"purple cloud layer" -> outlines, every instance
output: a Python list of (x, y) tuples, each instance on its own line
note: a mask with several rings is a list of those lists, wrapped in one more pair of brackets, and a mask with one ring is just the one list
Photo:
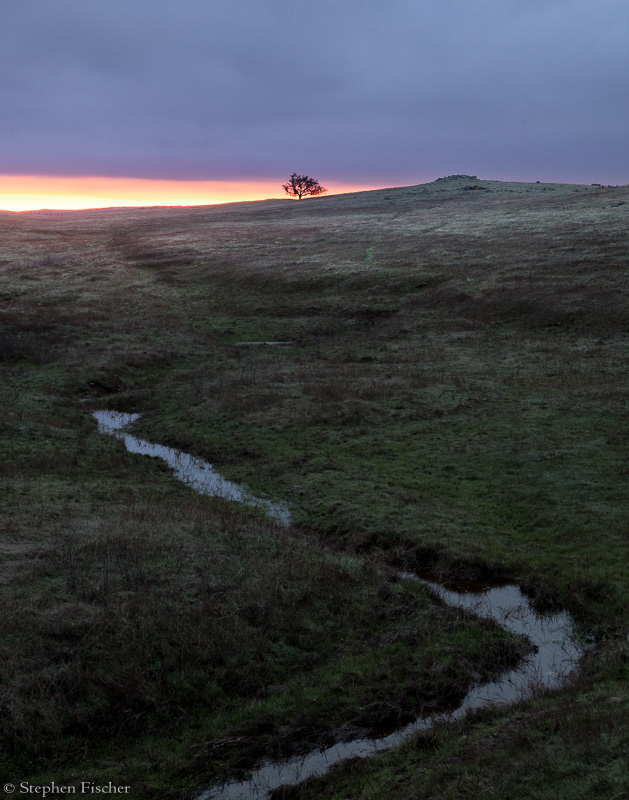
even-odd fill
[(118, 0), (23, 0), (3, 3), (0, 12), (0, 173), (91, 175), (217, 180), (274, 176), (302, 170), (328, 180), (409, 183), (453, 172), (472, 172), (486, 177), (614, 183), (629, 183), (629, 4), (622, 0), (377, 0)]

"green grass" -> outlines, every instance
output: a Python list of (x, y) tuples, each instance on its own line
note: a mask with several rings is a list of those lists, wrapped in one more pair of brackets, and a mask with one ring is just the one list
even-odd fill
[(565, 800), (594, 800), (599, 797), (620, 798), (625, 795), (629, 777), (626, 753), (629, 742), (626, 729), (627, 683), (608, 685), (606, 692), (590, 691), (529, 704), (526, 708), (481, 714), (454, 726), (444, 726), (429, 734), (418, 738), (394, 752), (373, 760), (353, 763), (324, 781), (313, 781), (298, 794), (301, 799), (324, 797), (345, 800), (358, 797), (365, 800), (394, 796), (406, 800), (477, 798), (503, 800), (543, 800), (551, 796)]
[[(567, 607), (596, 641), (574, 689), (520, 708), (483, 714), (316, 785), (316, 797), (523, 797), (622, 796), (625, 786), (618, 755), (626, 740), (627, 611), (627, 339), (629, 311), (624, 288), (629, 262), (625, 206), (611, 206), (627, 189), (483, 183), (490, 191), (470, 192), (450, 183), (290, 203), (281, 201), (210, 208), (77, 213), (62, 217), (1, 215), (0, 348), (4, 509), (0, 542), (3, 774), (38, 780), (121, 779), (140, 797), (180, 797), (245, 768), (259, 755), (282, 754), (386, 722), (401, 721), (422, 704), (462, 694), (473, 672), (490, 673), (496, 653), (507, 664), (522, 647), (501, 632), (434, 605), (421, 590), (392, 580), (390, 567), (427, 567), (447, 575), (506, 576), (522, 585), (541, 607)], [(142, 412), (137, 434), (199, 454), (254, 491), (291, 504), (296, 528), (287, 534), (253, 512), (194, 495), (155, 461), (129, 454), (113, 438), (98, 436), (90, 407)], [(587, 784), (579, 764), (587, 750)], [(579, 724), (583, 742), (570, 733)]]
[[(117, 440), (98, 435), (85, 407), (54, 394), (54, 372), (43, 379), (48, 395), (24, 366), (12, 365), (2, 390), (7, 406), (19, 387), (22, 401), (5, 420), (3, 478), (6, 495), (1, 577), (4, 587), (0, 628), (3, 773), (36, 783), (89, 780), (133, 785), (138, 796), (174, 797), (282, 748), (313, 746), (336, 729), (368, 731), (380, 725), (404, 721), (425, 703), (463, 695), (474, 671), (491, 675), (497, 663), (512, 664), (524, 646), (495, 627), (477, 624), (431, 602), (420, 587), (407, 587), (373, 563), (331, 553), (225, 501), (201, 497), (171, 477), (159, 462), (128, 454)], [(125, 761), (116, 763), (116, 752), (125, 752)]]

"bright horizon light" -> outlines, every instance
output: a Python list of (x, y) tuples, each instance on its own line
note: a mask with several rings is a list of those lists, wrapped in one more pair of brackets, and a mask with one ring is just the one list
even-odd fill
[[(187, 181), (128, 178), (22, 175), (0, 175), (0, 210), (16, 212), (42, 210), (75, 210), (120, 207), (185, 206), (210, 205), (223, 203), (283, 198), (287, 197), (280, 185), (288, 179), (239, 180), (225, 181)], [(386, 187), (371, 185), (361, 185), (320, 180), (330, 194), (360, 191)]]

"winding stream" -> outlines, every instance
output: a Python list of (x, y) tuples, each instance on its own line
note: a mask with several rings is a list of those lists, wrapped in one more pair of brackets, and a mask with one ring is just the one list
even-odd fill
[(472, 686), (462, 702), (455, 710), (417, 718), (411, 723), (387, 736), (379, 738), (365, 738), (337, 744), (326, 749), (313, 751), (303, 756), (276, 762), (267, 761), (260, 764), (249, 780), (224, 784), (210, 789), (197, 796), (196, 800), (267, 800), (271, 791), (283, 785), (299, 783), (310, 777), (324, 775), (333, 765), (350, 758), (366, 758), (395, 747), (414, 734), (428, 730), (439, 722), (456, 720), (473, 710), (492, 705), (504, 705), (529, 698), (542, 689), (557, 688), (565, 683), (583, 653), (574, 639), (573, 622), (568, 614), (538, 615), (516, 585), (491, 588), (478, 593), (461, 593), (446, 589), (409, 573), (400, 573), (401, 577), (420, 582), (440, 596), (449, 605), (472, 611), (480, 617), (494, 620), (511, 632), (526, 635), (538, 650), (522, 659), (516, 668), (500, 675), (496, 680)]
[(223, 478), (207, 461), (174, 448), (148, 442), (125, 432), (125, 428), (141, 416), (138, 414), (101, 410), (91, 412), (98, 422), (98, 429), (100, 433), (112, 435), (123, 441), (127, 449), (132, 452), (162, 459), (168, 464), (179, 479), (200, 493), (259, 508), (282, 525), (289, 525), (291, 521), (291, 514), (286, 506), (263, 499), (257, 498), (238, 485)]
[[(472, 686), (460, 705), (454, 710), (416, 718), (413, 722), (390, 734), (379, 738), (363, 738), (312, 751), (304, 755), (280, 761), (263, 761), (257, 766), (249, 780), (215, 786), (199, 794), (195, 800), (265, 800), (273, 790), (283, 785), (294, 785), (308, 778), (325, 774), (333, 765), (350, 758), (366, 758), (394, 747), (416, 733), (428, 730), (438, 722), (457, 720), (473, 710), (492, 705), (504, 705), (529, 698), (541, 690), (557, 688), (565, 684), (583, 653), (576, 641), (573, 621), (566, 612), (547, 615), (537, 614), (517, 585), (499, 586), (476, 592), (458, 592), (421, 578), (414, 573), (399, 573), (399, 578), (417, 581), (436, 594), (448, 605), (471, 611), (479, 617), (493, 620), (511, 632), (526, 636), (536, 648), (535, 652), (521, 660), (517, 667), (502, 674), (492, 681)], [(222, 478), (207, 462), (175, 449), (149, 443), (124, 432), (125, 427), (140, 416), (109, 411), (93, 411), (101, 433), (113, 435), (122, 440), (129, 451), (164, 459), (172, 468), (177, 477), (201, 493), (222, 497), (262, 509), (281, 524), (290, 525), (290, 514), (286, 506), (254, 497), (240, 487)]]

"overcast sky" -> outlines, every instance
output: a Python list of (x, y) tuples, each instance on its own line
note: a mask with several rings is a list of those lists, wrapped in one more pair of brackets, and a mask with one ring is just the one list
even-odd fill
[(225, 180), (265, 178), (303, 172), (325, 180), (395, 185), (413, 183), (456, 172), (470, 172), (486, 178), (629, 183), (629, 0), (88, 0), (2, 0), (0, 7), (0, 174), (89, 175), (169, 179)]

